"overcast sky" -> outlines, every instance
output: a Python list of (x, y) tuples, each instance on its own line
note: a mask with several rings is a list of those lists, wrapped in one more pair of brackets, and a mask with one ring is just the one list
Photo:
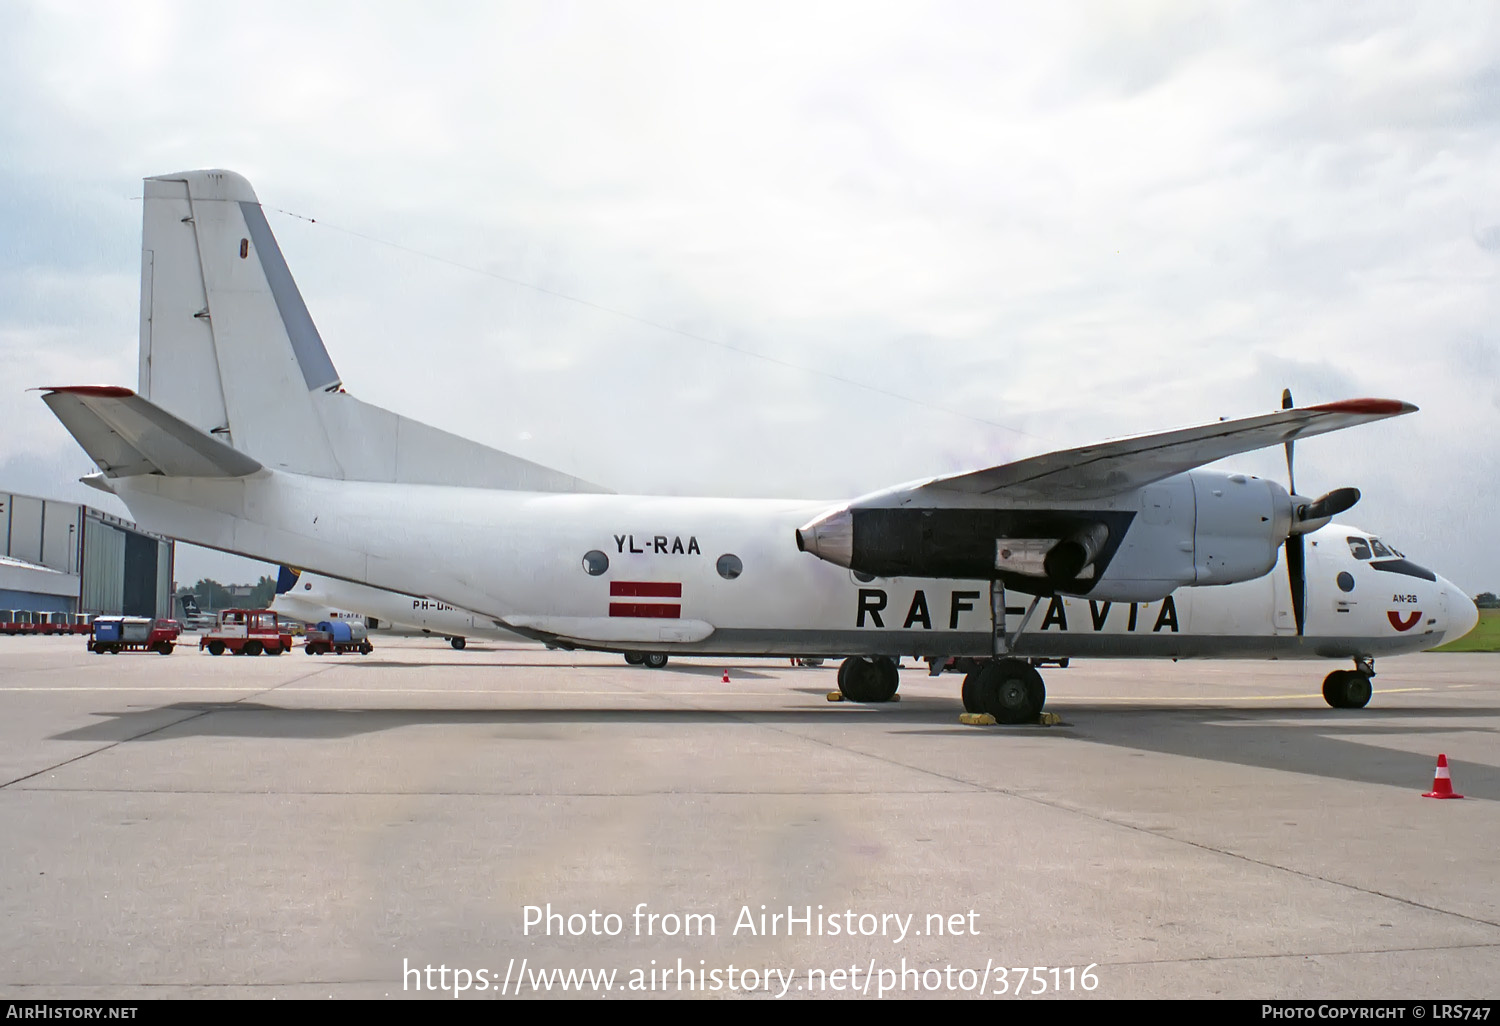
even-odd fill
[[(92, 382), (135, 384), (142, 177), (191, 168), (227, 167), (250, 178), (347, 389), (360, 397), (624, 492), (835, 497), (1056, 448), (1272, 409), (1288, 385), (1301, 405), (1370, 394), (1415, 402), (1420, 413), (1300, 444), (1297, 480), (1307, 495), (1354, 484), (1365, 497), (1344, 519), (1378, 533), (1471, 592), (1500, 589), (1495, 508), (1500, 490), (1500, 8), (1493, 4), (1276, 4), (471, 3), (433, 4), (23, 3), (0, 6), (0, 489), (72, 497), (125, 513), (74, 479), (95, 469), (29, 387)], [(265, 567), (180, 547), (178, 578), (254, 579)], [(1235, 468), (1286, 479), (1275, 450), (1229, 461)]]

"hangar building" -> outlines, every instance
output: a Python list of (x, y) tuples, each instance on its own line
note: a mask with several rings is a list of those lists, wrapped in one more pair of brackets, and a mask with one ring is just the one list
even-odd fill
[(172, 541), (140, 530), (132, 522), (80, 504), (0, 491), (0, 621), (7, 612), (86, 614), (118, 614), (172, 618), (172, 590), (175, 550)]

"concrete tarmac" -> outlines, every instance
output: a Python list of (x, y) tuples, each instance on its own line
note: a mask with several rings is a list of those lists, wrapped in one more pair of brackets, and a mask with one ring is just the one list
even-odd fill
[[(1144, 998), (1494, 998), (1500, 994), (1500, 657), (1433, 654), (1382, 660), (1367, 710), (1330, 710), (1318, 691), (1333, 662), (1090, 662), (1043, 670), (1058, 727), (961, 726), (957, 676), (904, 669), (899, 704), (828, 703), (836, 667), (793, 668), (784, 661), (675, 659), (662, 671), (626, 666), (620, 657), (471, 642), (462, 653), (432, 640), (384, 641), (370, 657), (211, 657), (185, 645), (174, 654), (88, 655), (82, 638), (0, 638), (0, 997), (25, 999), (306, 998), (603, 996), (802, 998), (864, 996)], [(1461, 801), (1428, 800), (1437, 754), (1446, 752)]]

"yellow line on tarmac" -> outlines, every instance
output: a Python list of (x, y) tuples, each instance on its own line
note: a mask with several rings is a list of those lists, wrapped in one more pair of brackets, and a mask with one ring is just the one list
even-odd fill
[[(1251, 696), (1218, 695), (1162, 696), (1075, 695), (1071, 694), (1053, 696), (1061, 701), (1100, 701), (1145, 702), (1159, 701), (1176, 702), (1265, 701), (1323, 698), (1322, 693), (1309, 693), (1307, 694), (1295, 694)], [(1440, 689), (1427, 687), (1381, 689), (1374, 691), (1375, 695), (1434, 691)]]

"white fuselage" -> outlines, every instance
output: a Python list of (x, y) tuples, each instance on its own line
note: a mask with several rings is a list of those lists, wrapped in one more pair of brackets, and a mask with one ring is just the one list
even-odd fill
[[(596, 649), (744, 655), (989, 655), (993, 647), (988, 582), (901, 578), (860, 580), (850, 571), (796, 550), (794, 531), (833, 504), (819, 501), (715, 499), (517, 492), (440, 486), (338, 481), (264, 470), (240, 480), (134, 476), (112, 482), (144, 527), (186, 540), (448, 603), (540, 640)], [(1354, 559), (1339, 529), (1327, 528), (1308, 536), (1306, 633), (1296, 635), (1284, 560), (1269, 574), (1237, 584), (1180, 588), (1164, 600), (1142, 602), (1044, 598), (1016, 644), (1016, 654), (1040, 656), (1297, 657), (1385, 655), (1427, 649), (1472, 627), (1473, 605), (1448, 581), (1377, 570)], [(1006, 627), (1016, 630), (1030, 598), (1011, 590)], [(1342, 592), (1334, 582), (1340, 571), (1352, 575), (1353, 591)], [(740, 571), (718, 569), (727, 555)]]

